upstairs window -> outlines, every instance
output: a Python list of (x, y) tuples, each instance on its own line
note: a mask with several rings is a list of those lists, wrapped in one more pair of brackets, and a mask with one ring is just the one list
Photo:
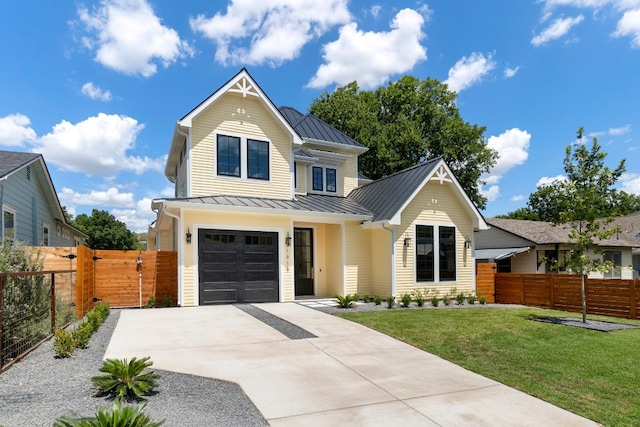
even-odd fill
[(223, 135), (217, 135), (217, 175), (241, 177), (240, 162), (241, 154), (240, 139), (241, 138)]
[(248, 164), (247, 168), (248, 172), (248, 178), (260, 179), (265, 180), (269, 180), (269, 142), (249, 139), (247, 142), (247, 152)]
[(312, 187), (314, 191), (322, 191), (324, 190), (323, 181), (323, 168), (314, 166), (312, 169)]
[(326, 180), (326, 191), (329, 192), (334, 192), (335, 194), (337, 187), (337, 180), (336, 169), (328, 168), (326, 170), (325, 168)]
[(334, 168), (329, 168), (318, 166), (312, 166), (312, 187), (313, 191), (326, 192), (324, 191), (334, 193), (337, 191), (337, 170)]

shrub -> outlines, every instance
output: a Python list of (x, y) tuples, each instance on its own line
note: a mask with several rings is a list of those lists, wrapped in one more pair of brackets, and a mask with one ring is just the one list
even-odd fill
[(90, 328), (90, 332), (92, 333), (97, 330), (104, 321), (104, 319), (100, 313), (95, 310), (95, 307), (94, 309), (88, 312), (86, 316), (87, 320), (85, 323), (87, 324), (87, 328)]
[(360, 297), (358, 293), (354, 293), (352, 297), (352, 299), (355, 303), (356, 302), (360, 300)]
[(53, 346), (57, 356), (63, 358), (71, 357), (76, 347), (75, 339), (73, 333), (65, 329), (59, 329), (55, 331), (54, 338)]
[(425, 300), (425, 295), (419, 290), (415, 290), (413, 294), (414, 294), (414, 299), (418, 307), (423, 307)]
[(163, 306), (166, 307), (171, 307), (173, 303), (172, 300), (171, 296), (167, 294), (164, 294), (163, 297)]
[(333, 296), (338, 299), (338, 304), (340, 308), (352, 308), (355, 300), (353, 296), (349, 294), (342, 296), (336, 294), (336, 295)]
[(402, 307), (408, 308), (409, 307), (412, 300), (412, 295), (409, 293), (403, 293), (401, 297), (401, 303)]
[(443, 296), (442, 300), (443, 304), (447, 306), (450, 305), (451, 301), (451, 297), (449, 293), (445, 293)]
[(387, 303), (387, 307), (390, 309), (394, 307), (395, 303), (395, 296), (389, 296), (386, 301)]
[(363, 296), (363, 302), (365, 303), (369, 303), (371, 299), (369, 295), (365, 293)]
[(486, 297), (482, 295), (479, 298), (479, 302), (481, 305), (485, 305), (486, 303)]
[[(432, 306), (434, 307), (438, 307), (440, 299), (436, 296), (433, 296), (430, 301)], [(448, 305), (447, 303), (446, 305)]]
[(161, 377), (153, 371), (144, 371), (154, 363), (150, 361), (148, 356), (141, 359), (134, 357), (129, 361), (126, 359), (107, 359), (99, 370), (106, 374), (92, 377), (92, 381), (98, 390), (95, 395), (110, 395), (117, 398), (121, 398), (138, 400), (151, 393), (157, 385), (156, 380)]
[(109, 303), (105, 301), (101, 301), (94, 306), (93, 311), (97, 313), (101, 319), (101, 323), (103, 323), (105, 319), (109, 316), (110, 312), (110, 308)]
[(469, 304), (475, 304), (475, 302), (477, 298), (472, 292), (470, 292), (467, 297), (467, 300)]
[(75, 341), (75, 348), (83, 349), (87, 348), (91, 336), (95, 330), (89, 322), (83, 322), (76, 327), (72, 332), (73, 337)]
[(156, 306), (156, 299), (155, 294), (151, 294), (147, 302), (147, 307), (151, 308), (155, 308)]
[(164, 420), (157, 422), (152, 422), (150, 418), (142, 412), (146, 405), (146, 401), (136, 406), (123, 406), (121, 400), (117, 399), (113, 403), (111, 409), (98, 407), (94, 418), (90, 418), (74, 419), (66, 416), (58, 418), (54, 423), (52, 427), (157, 427), (163, 424)]
[(464, 292), (459, 292), (456, 287), (455, 287), (450, 290), (450, 294), (454, 297), (458, 305), (462, 305), (464, 302), (466, 298), (466, 296)]
[(374, 304), (377, 305), (381, 305), (382, 299), (378, 294), (375, 294), (373, 297)]

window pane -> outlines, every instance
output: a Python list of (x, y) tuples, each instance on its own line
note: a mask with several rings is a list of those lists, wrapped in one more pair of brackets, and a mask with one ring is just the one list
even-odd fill
[(3, 229), (4, 233), (3, 237), (4, 239), (15, 240), (15, 217), (14, 213), (7, 211), (3, 211)]
[(328, 168), (326, 170), (326, 191), (331, 192), (336, 192), (336, 169), (332, 169)]
[(269, 178), (269, 143), (265, 141), (251, 140), (250, 138), (247, 142), (247, 147), (248, 177), (250, 178), (268, 180)]
[(217, 175), (234, 176), (240, 177), (240, 138), (222, 135), (218, 135), (217, 140)]
[(323, 191), (323, 169), (320, 167), (313, 167), (312, 171), (313, 173), (312, 182), (313, 180), (313, 190), (316, 191)]
[(613, 266), (613, 269), (608, 271), (604, 273), (604, 278), (621, 278), (621, 270), (622, 262), (621, 251), (604, 251), (603, 256), (603, 260), (612, 262)]
[(418, 282), (434, 281), (434, 253), (433, 249), (434, 243), (433, 226), (416, 225), (416, 278)]
[(440, 281), (449, 281), (456, 280), (456, 255), (455, 232), (455, 227), (439, 227), (439, 267)]

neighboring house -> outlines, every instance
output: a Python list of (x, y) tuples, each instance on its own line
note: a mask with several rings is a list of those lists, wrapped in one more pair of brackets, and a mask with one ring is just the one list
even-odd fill
[[(570, 228), (567, 224), (555, 226), (548, 222), (491, 218), (486, 220), (491, 229), (476, 233), (476, 250), (475, 254), (477, 262), (496, 262), (498, 272), (527, 273), (562, 273), (567, 271), (562, 266), (566, 255), (572, 248), (572, 243), (568, 236)], [(595, 246), (603, 253), (592, 256), (612, 261), (615, 268), (607, 273), (592, 272), (590, 276), (596, 278), (623, 278), (627, 279), (637, 277), (640, 270), (640, 213), (623, 217), (617, 217), (611, 225), (611, 228), (619, 224), (621, 231), (607, 240), (597, 242)]]
[(179, 304), (185, 306), (232, 302), (290, 301), (309, 297), (330, 297), (336, 294), (400, 295), (415, 289), (436, 288), (447, 291), (452, 287), (467, 291), (475, 290), (475, 264), (472, 252), (473, 231), (487, 228), (484, 220), (442, 159), (434, 159), (373, 182), (358, 172), (358, 158), (367, 148), (313, 116), (303, 114), (290, 107), (276, 108), (244, 68), (235, 76), (176, 123), (165, 171), (167, 178), (175, 184), (175, 198), (156, 199), (151, 203), (158, 217), (149, 230), (149, 246), (178, 252)]
[(67, 223), (42, 155), (31, 153), (0, 151), (0, 204), (2, 211), (2, 219), (1, 236), (3, 240), (19, 241), (31, 246), (52, 246), (69, 247), (83, 244), (84, 234)]

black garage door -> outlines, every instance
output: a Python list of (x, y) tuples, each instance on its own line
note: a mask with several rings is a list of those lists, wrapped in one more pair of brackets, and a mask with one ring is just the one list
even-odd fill
[(278, 242), (278, 233), (272, 232), (219, 230), (199, 230), (199, 260), (198, 264), (199, 276), (199, 305), (223, 303), (277, 302), (279, 293)]

